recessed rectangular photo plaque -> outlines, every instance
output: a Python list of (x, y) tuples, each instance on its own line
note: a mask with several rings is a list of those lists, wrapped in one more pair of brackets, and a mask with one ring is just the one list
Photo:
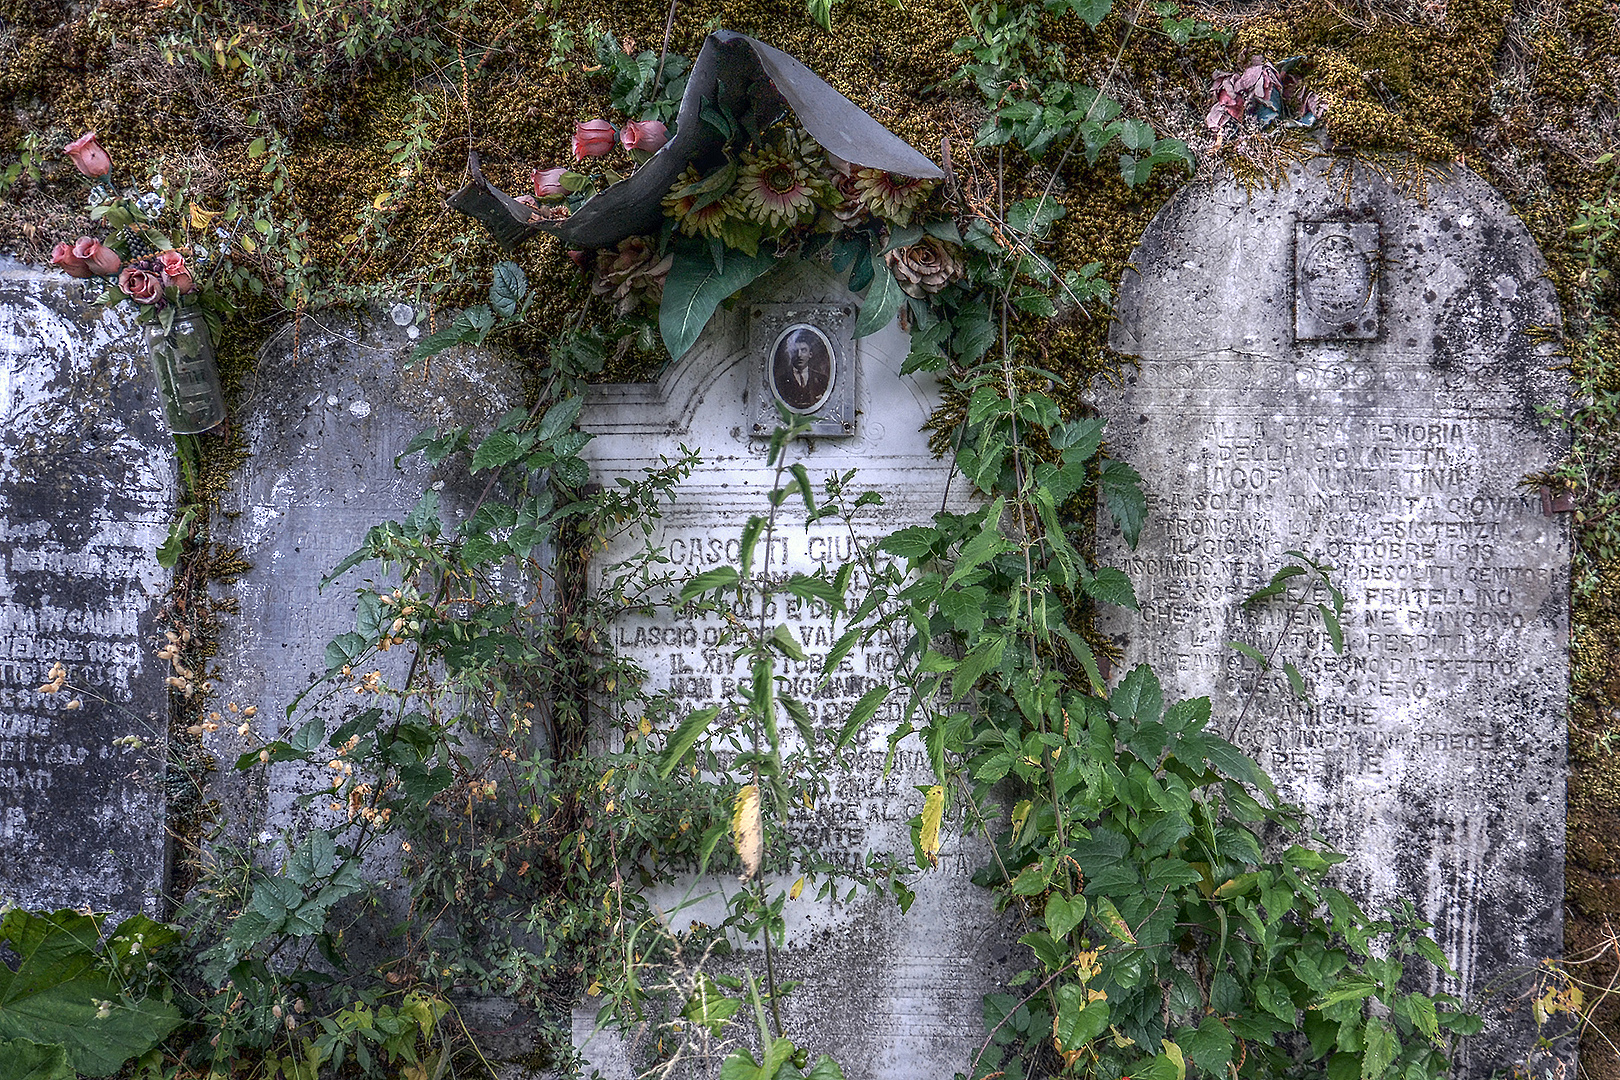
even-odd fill
[(748, 346), (754, 373), (750, 408), (752, 436), (766, 438), (782, 424), (781, 409), (810, 421), (806, 437), (842, 437), (855, 435), (856, 380), (853, 331), (856, 308), (851, 304), (755, 304), (750, 309)]
[(1296, 225), (1294, 268), (1296, 341), (1376, 340), (1379, 332), (1379, 297), (1378, 283), (1380, 263), (1379, 227), (1376, 222), (1298, 221)]

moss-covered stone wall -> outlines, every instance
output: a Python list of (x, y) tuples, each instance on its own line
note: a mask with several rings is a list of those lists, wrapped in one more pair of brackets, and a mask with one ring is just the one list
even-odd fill
[[(223, 350), (228, 376), (243, 370), (281, 309), (405, 291), (448, 307), (481, 291), (500, 252), (470, 223), (442, 203), (462, 182), (468, 150), (478, 150), (494, 183), (519, 192), (535, 165), (563, 164), (574, 122), (609, 113), (608, 86), (590, 47), (594, 29), (609, 29), (633, 49), (658, 48), (671, 10), (666, 4), (476, 0), (88, 0), (0, 0), (0, 163), (33, 136), (47, 149), (38, 181), (23, 173), (0, 201), (0, 243), (33, 262), (85, 231), (82, 180), (53, 150), (86, 128), (98, 129), (123, 178), (162, 175), (171, 200), (271, 219), (274, 233), (236, 256), (270, 286), (265, 296), (243, 289)], [(1173, 44), (1152, 4), (1123, 4), (1093, 31), (1072, 14), (1046, 20), (1046, 64), (1061, 64), (1071, 79), (1104, 86), (1132, 114), (1193, 145), (1205, 171), (1232, 167), (1259, 184), (1306, 145), (1296, 136), (1228, 140), (1217, 156), (1204, 123), (1213, 71), (1240, 67), (1251, 54), (1305, 57), (1300, 71), (1325, 103), (1322, 133), (1333, 149), (1408, 175), (1420, 191), (1422, 162), (1464, 161), (1505, 192), (1546, 254), (1566, 312), (1570, 365), (1589, 395), (1572, 472), (1580, 477), (1571, 734), (1568, 954), (1582, 980), (1602, 987), (1613, 979), (1620, 897), (1620, 427), (1620, 337), (1614, 332), (1613, 239), (1596, 255), (1569, 231), (1584, 203), (1612, 193), (1620, 101), (1620, 9), (1610, 0), (1264, 0), (1187, 10), (1232, 33), (1231, 43)], [(966, 196), (983, 197), (998, 176), (1010, 197), (1042, 189), (1061, 151), (1032, 166), (1014, 153), (971, 149), (987, 108), (972, 84), (951, 79), (962, 63), (951, 47), (971, 29), (959, 0), (846, 0), (833, 9), (831, 33), (814, 25), (800, 0), (676, 0), (669, 48), (691, 57), (710, 27), (748, 31), (796, 55), (893, 130), (936, 158), (945, 139)], [(1052, 253), (1067, 267), (1096, 262), (1116, 281), (1142, 228), (1186, 176), (1167, 169), (1131, 189), (1106, 155), (1094, 166), (1071, 154), (1053, 184), (1072, 211), (1056, 228)], [(513, 343), (534, 350), (585, 307), (603, 318), (559, 244), (532, 243), (519, 258), (542, 300)], [(1106, 315), (1076, 310), (1033, 337), (1047, 367), (1079, 383), (1119, 363), (1105, 348)], [(1582, 1067), (1593, 1078), (1620, 1079), (1620, 1002), (1599, 1008)], [(645, 373), (656, 358), (632, 353), (616, 360), (615, 375)], [(228, 439), (203, 450), (224, 463)]]

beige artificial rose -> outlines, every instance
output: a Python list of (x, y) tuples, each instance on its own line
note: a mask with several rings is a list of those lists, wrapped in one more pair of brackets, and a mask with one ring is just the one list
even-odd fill
[(885, 255), (885, 261), (902, 289), (907, 295), (920, 299), (937, 292), (948, 283), (964, 275), (964, 268), (960, 257), (952, 246), (929, 234), (915, 245), (894, 250)]

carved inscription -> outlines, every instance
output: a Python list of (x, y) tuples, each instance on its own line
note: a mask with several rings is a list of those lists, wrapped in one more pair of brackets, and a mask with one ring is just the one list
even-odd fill
[[(963, 1068), (981, 1038), (982, 996), (1010, 976), (1007, 926), (967, 878), (988, 856), (947, 822), (938, 866), (911, 878), (916, 900), (903, 916), (890, 896), (859, 891), (821, 898), (813, 885), (785, 903), (786, 940), (773, 956), (778, 978), (802, 982), (781, 1004), (785, 1029), (870, 1080), (949, 1076)], [(788, 324), (815, 321), (792, 312), (856, 310), (848, 293), (806, 264), (765, 280), (729, 327), (721, 321), (654, 386), (599, 387), (580, 422), (598, 436), (585, 448), (600, 482), (631, 476), (685, 445), (704, 448), (704, 463), (678, 489), (653, 538), (680, 577), (739, 562), (741, 534), (750, 517), (767, 512), (772, 475), (765, 442), (738, 425), (739, 406), (761, 394), (758, 343), (772, 343), (781, 329), (761, 336), (754, 327), (775, 304)], [(803, 440), (788, 451), (818, 487), (822, 477), (854, 475), (852, 490), (875, 489), (885, 496), (881, 510), (854, 523), (868, 540), (960, 505), (961, 489), (948, 486), (949, 464), (933, 457), (921, 428), (938, 398), (927, 377), (899, 374), (910, 343), (895, 326), (849, 343), (851, 401), (861, 419), (847, 438)], [(915, 735), (901, 742), (890, 757), (888, 741), (904, 706), (900, 688), (848, 751), (811, 807), (792, 808), (786, 826), (820, 864), (852, 869), (872, 851), (911, 860), (910, 819), (920, 811), (933, 771)], [(733, 699), (746, 673), (722, 638), (727, 619), (755, 620), (763, 613), (753, 609), (701, 615), (689, 609), (623, 617), (613, 626), (614, 647), (647, 671), (647, 689), (668, 695), (669, 724), (702, 707)], [(895, 680), (899, 645), (881, 641), (853, 650), (825, 677), (821, 670), (843, 627), (823, 605), (780, 596), (763, 612), (767, 628), (783, 624), (806, 654), (805, 661), (778, 661), (779, 690), (804, 702), (818, 738), (835, 738), (862, 694)], [(847, 523), (830, 517), (807, 526), (785, 508), (770, 542), (756, 550), (755, 568), (773, 575), (835, 567), (857, 555)], [(730, 874), (716, 874), (654, 899), (667, 911), (687, 895), (708, 898), (675, 914), (677, 929), (694, 920), (718, 926), (739, 883)], [(590, 1010), (576, 1012), (576, 1036), (592, 1066), (614, 1080), (627, 1080), (646, 1071), (636, 1048), (591, 1035)], [(727, 971), (761, 970), (757, 944), (740, 943)], [(612, 546), (592, 560), (592, 573), (602, 573), (628, 551)], [(766, 865), (774, 888), (793, 884), (785, 865)], [(781, 723), (784, 741), (799, 738), (795, 725)], [(719, 1059), (696, 1075), (718, 1076)]]
[[(1534, 675), (1511, 639), (1525, 631), (1562, 572), (1539, 561), (1559, 527), (1541, 513), (1537, 497), (1486, 484), (1477, 448), (1489, 439), (1491, 422), (1472, 418), (1420, 421), (1378, 416), (1325, 417), (1205, 413), (1195, 419), (1200, 437), (1184, 456), (1190, 489), (1156, 491), (1146, 542), (1122, 561), (1142, 600), (1142, 657), (1164, 673), (1189, 676), (1203, 691), (1237, 701), (1258, 690), (1268, 692), (1264, 724), (1246, 724), (1236, 736), (1283, 780), (1320, 773), (1332, 759), (1351, 772), (1383, 774), (1392, 753), (1405, 757), (1435, 750), (1466, 753), (1485, 766), (1502, 740), (1451, 711), (1447, 721), (1421, 721), (1431, 696), (1453, 703), (1470, 686)], [(1267, 606), (1212, 625), (1200, 617), (1211, 607), (1233, 610), (1286, 562), (1292, 548), (1332, 565), (1346, 601), (1343, 656), (1333, 653), (1321, 620)], [(1310, 682), (1320, 707), (1296, 703), (1281, 672), (1258, 686), (1251, 661), (1225, 645), (1234, 635), (1294, 663)], [(1396, 701), (1406, 706), (1396, 724), (1383, 714)]]
[[(1477, 1080), (1524, 1064), (1539, 1034), (1513, 1000), (1530, 988), (1517, 980), (1560, 950), (1569, 542), (1567, 521), (1545, 513), (1525, 478), (1560, 458), (1565, 442), (1556, 415), (1569, 391), (1538, 349), (1533, 328), (1557, 325), (1557, 304), (1531, 240), (1494, 192), (1462, 169), (1419, 201), (1361, 170), (1329, 183), (1325, 161), (1294, 169), (1278, 190), (1247, 192), (1233, 184), (1183, 191), (1148, 230), (1122, 285), (1113, 343), (1142, 362), (1102, 404), (1113, 451), (1140, 470), (1151, 506), (1138, 549), (1105, 539), (1103, 555), (1130, 574), (1143, 610), (1108, 623), (1130, 663), (1152, 663), (1172, 697), (1210, 696), (1216, 726), (1250, 752), (1347, 858), (1338, 877), (1372, 911), (1411, 900), (1459, 974), (1448, 986), (1486, 1015), (1486, 1032), (1466, 1044), (1458, 1075)], [(1325, 586), (1247, 606), (1244, 602), (1298, 553), (1327, 566), (1344, 597), (1341, 654), (1315, 604), (1331, 598)], [(1232, 647), (1234, 641), (1261, 652), (1265, 665)]]
[[(25, 272), (0, 275), (0, 512), (0, 897), (28, 906), (160, 911), (165, 859), (165, 806), (161, 784), (167, 724), (166, 671), (150, 655), (168, 579), (153, 555), (167, 533), (174, 481), (170, 440), (157, 422), (155, 391), (133, 336), (119, 337), (124, 326), (80, 323), (70, 316), (76, 299)], [(66, 673), (57, 693), (40, 692), (56, 662)]]

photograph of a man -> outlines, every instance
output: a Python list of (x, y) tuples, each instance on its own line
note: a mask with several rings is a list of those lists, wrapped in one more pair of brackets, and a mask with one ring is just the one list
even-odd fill
[(833, 353), (830, 342), (819, 328), (805, 324), (794, 324), (783, 330), (774, 343), (771, 365), (771, 388), (775, 396), (795, 413), (813, 413), (826, 402), (832, 390), (834, 376)]

